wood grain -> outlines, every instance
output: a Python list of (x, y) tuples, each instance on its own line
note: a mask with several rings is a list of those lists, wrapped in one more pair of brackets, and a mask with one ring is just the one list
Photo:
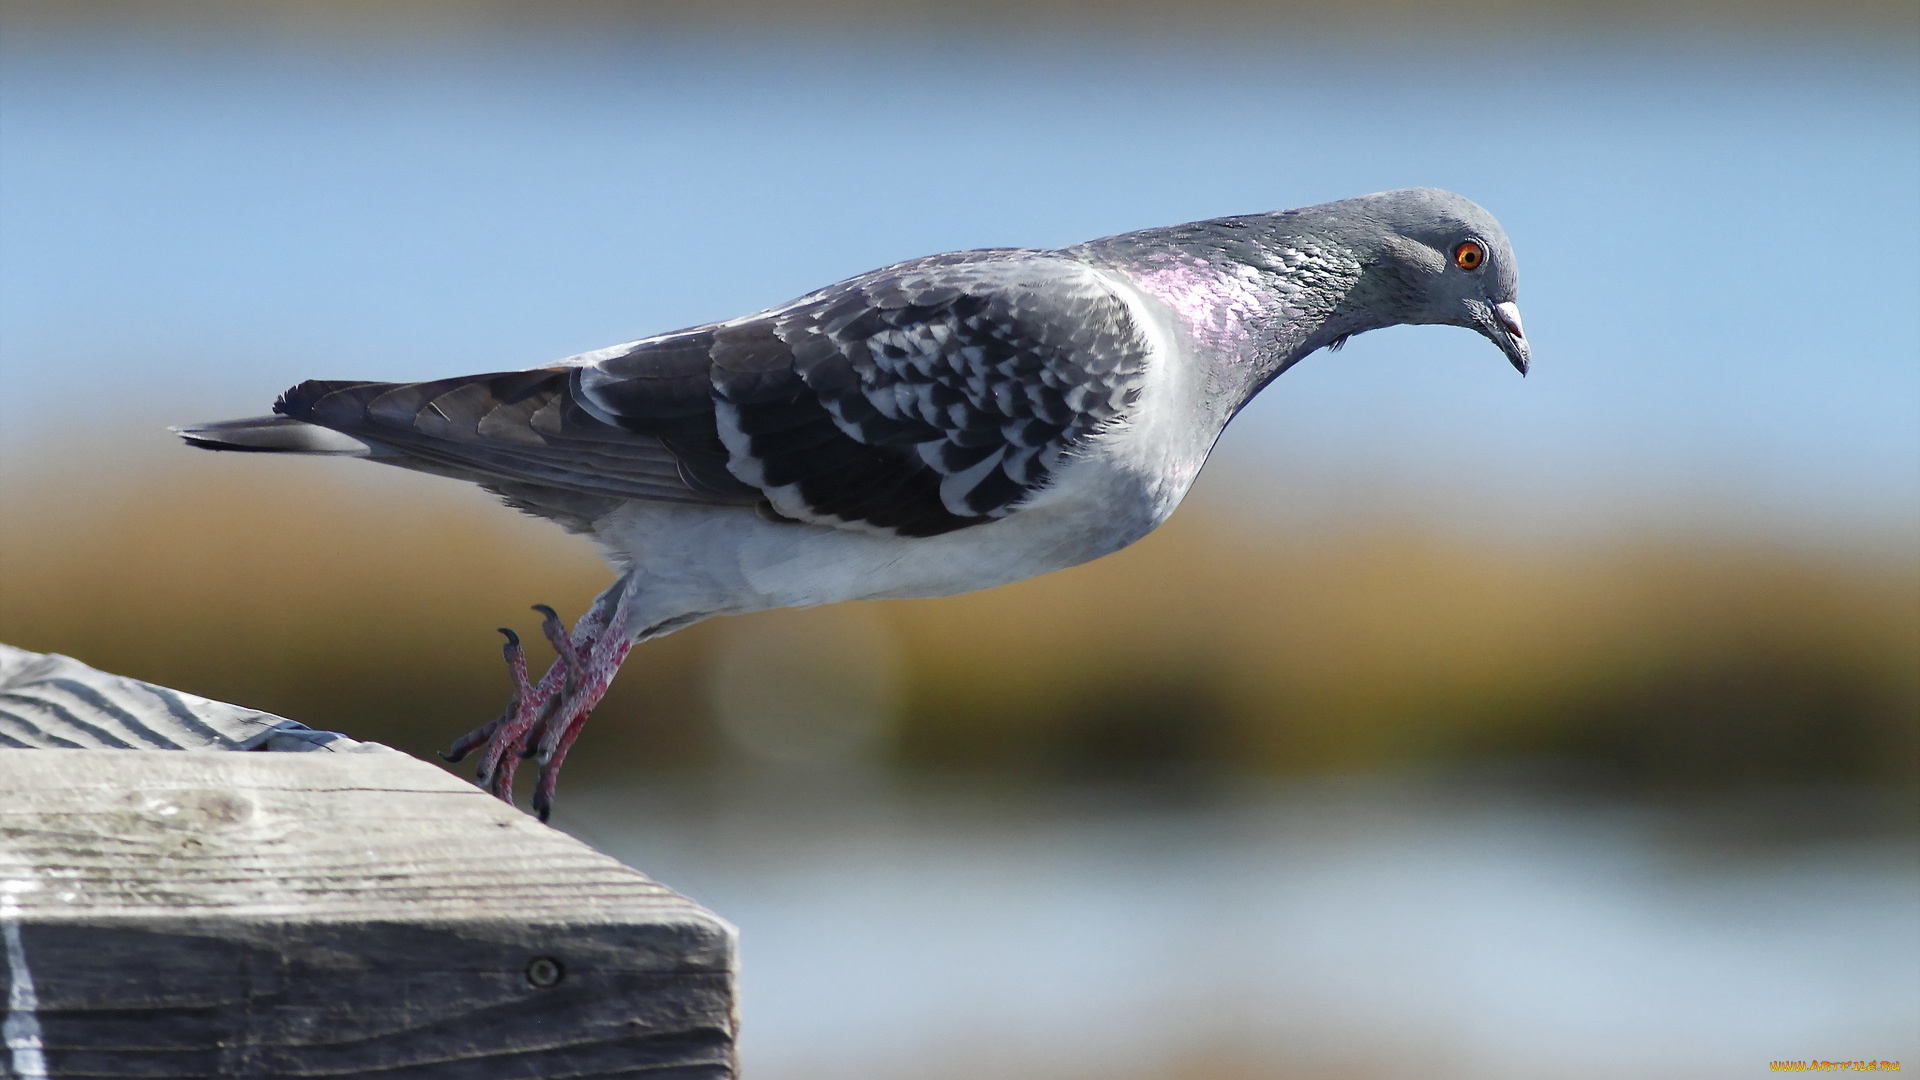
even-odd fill
[(99, 670), (63, 655), (34, 653), (0, 643), (0, 748), (185, 750), (202, 749), (335, 752), (385, 751), (378, 744), (360, 743), (338, 733), (317, 730), (277, 715), (218, 701)]
[(651, 880), (428, 765), (396, 753), (354, 754), (0, 750), (0, 922), (14, 922), (33, 990), (32, 1016), (49, 1076), (102, 1077), (732, 1077), (734, 930), (720, 919)]

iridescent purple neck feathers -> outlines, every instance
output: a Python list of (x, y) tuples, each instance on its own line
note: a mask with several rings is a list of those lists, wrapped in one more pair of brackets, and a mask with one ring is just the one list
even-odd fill
[(1063, 253), (1123, 275), (1137, 287), (1166, 306), (1190, 341), (1194, 360), (1208, 367), (1210, 380), (1235, 411), (1281, 372), (1314, 350), (1371, 327), (1374, 321), (1348, 314), (1346, 300), (1363, 278), (1363, 261), (1345, 246), (1289, 230), (1290, 215), (1262, 215), (1179, 226), (1119, 236), (1067, 248)]

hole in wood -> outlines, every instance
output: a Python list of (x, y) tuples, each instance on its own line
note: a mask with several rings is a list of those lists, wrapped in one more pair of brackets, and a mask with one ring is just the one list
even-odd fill
[(550, 988), (560, 983), (564, 977), (564, 966), (557, 960), (550, 957), (537, 957), (529, 961), (525, 970), (526, 979), (531, 986), (540, 989)]

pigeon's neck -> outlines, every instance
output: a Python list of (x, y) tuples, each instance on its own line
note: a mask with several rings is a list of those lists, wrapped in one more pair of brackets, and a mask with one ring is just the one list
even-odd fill
[(1206, 368), (1214, 399), (1227, 405), (1229, 417), (1282, 372), (1309, 353), (1382, 324), (1356, 294), (1365, 292), (1362, 260), (1346, 248), (1292, 226), (1291, 215), (1261, 215), (1152, 230), (1094, 241), (1065, 252), (1120, 274), (1169, 310), (1190, 342), (1193, 358)]

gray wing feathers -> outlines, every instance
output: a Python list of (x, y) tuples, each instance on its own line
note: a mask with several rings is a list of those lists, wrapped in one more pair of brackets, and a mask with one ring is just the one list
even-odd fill
[[(675, 339), (674, 349), (706, 352), (719, 432), (732, 474), (764, 491), (775, 510), (795, 519), (927, 535), (999, 518), (1041, 488), (1069, 455), (1131, 403), (1144, 369), (1147, 345), (1123, 303), (1086, 264), (1038, 251), (988, 251), (939, 256), (890, 267), (834, 286), (750, 319), (694, 331)], [(627, 419), (656, 406), (658, 365), (645, 343), (631, 354), (590, 365), (577, 382), (585, 401), (598, 414)]]
[(466, 377), (413, 384), (309, 382), (291, 389), (276, 405), (276, 411), (363, 439), (372, 447), (371, 456), (422, 470), (460, 476), (491, 486), (547, 486), (606, 499), (633, 498), (690, 502), (757, 502), (758, 493), (737, 485), (728, 491), (688, 482), (679, 459), (662, 441), (605, 424), (572, 401), (567, 370), (538, 369), (531, 371)]
[(1044, 487), (1062, 464), (1130, 405), (1143, 375), (1149, 348), (1125, 305), (1086, 264), (1040, 251), (986, 251), (937, 256), (875, 271), (758, 315), (652, 338), (593, 362), (409, 384), (311, 381), (290, 389), (274, 407), (286, 419), (252, 423), (277, 433), (247, 437), (319, 444), (293, 432), (327, 429), (377, 460), (477, 481), (522, 506), (581, 527), (622, 499), (761, 506), (778, 517), (916, 536), (932, 535), (1001, 518)]

